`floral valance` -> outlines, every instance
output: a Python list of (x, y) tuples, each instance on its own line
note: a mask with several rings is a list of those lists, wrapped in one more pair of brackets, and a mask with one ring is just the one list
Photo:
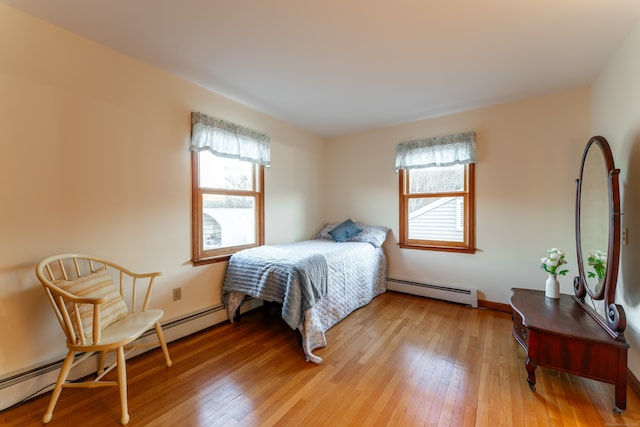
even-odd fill
[(270, 166), (270, 136), (232, 123), (209, 117), (201, 113), (192, 112), (192, 132), (190, 150), (195, 151), (202, 151), (207, 150), (222, 157), (232, 158), (255, 163), (266, 166)]
[(474, 131), (465, 133), (431, 138), (416, 140), (399, 144), (396, 149), (395, 170), (417, 168), (435, 166), (449, 166), (457, 164), (461, 164), (476, 163), (476, 156), (475, 135)]

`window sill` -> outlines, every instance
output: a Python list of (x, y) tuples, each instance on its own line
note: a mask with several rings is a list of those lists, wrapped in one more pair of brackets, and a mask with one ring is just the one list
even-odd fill
[(198, 266), (216, 263), (221, 262), (225, 262), (229, 260), (231, 256), (232, 255), (223, 255), (219, 256), (199, 259), (191, 260), (193, 266)]
[(460, 253), (475, 254), (477, 248), (466, 247), (460, 246), (451, 246), (431, 245), (413, 244), (403, 243), (399, 243), (398, 246), (404, 249), (425, 250), (436, 251), (453, 252)]

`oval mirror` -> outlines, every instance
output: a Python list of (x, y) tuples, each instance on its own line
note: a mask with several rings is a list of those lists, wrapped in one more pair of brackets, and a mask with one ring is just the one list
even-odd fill
[(586, 154), (584, 160), (581, 180), (580, 217), (580, 247), (582, 264), (585, 270), (583, 277), (587, 291), (592, 298), (598, 300), (603, 298), (604, 286), (609, 238), (609, 222), (608, 171), (601, 151), (598, 145), (592, 145)]
[[(606, 322), (609, 333), (616, 337), (624, 330), (625, 325), (624, 310), (614, 303), (616, 290), (620, 245), (620, 203), (618, 181), (619, 170), (615, 168), (610, 146), (605, 138), (597, 136), (591, 138), (587, 144), (582, 159), (579, 178), (577, 183), (576, 218), (576, 237), (578, 268), (578, 277), (574, 279), (575, 294), (583, 303), (586, 294), (593, 300), (604, 300), (603, 311), (600, 315)], [(582, 304), (594, 317), (599, 315), (587, 305)]]

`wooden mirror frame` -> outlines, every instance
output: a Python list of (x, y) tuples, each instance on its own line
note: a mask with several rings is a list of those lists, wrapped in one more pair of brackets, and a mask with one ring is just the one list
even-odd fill
[[(615, 299), (620, 251), (620, 215), (619, 174), (620, 170), (615, 168), (613, 157), (608, 141), (604, 137), (594, 136), (588, 142), (585, 148), (580, 167), (580, 175), (576, 182), (577, 187), (575, 221), (578, 270), (578, 275), (574, 279), (574, 285), (575, 299), (612, 337), (624, 341), (623, 331), (626, 327), (626, 317), (623, 307), (615, 303)], [(585, 162), (590, 151), (598, 149), (603, 156), (608, 190), (609, 225), (607, 259), (603, 286), (599, 291), (595, 292), (587, 285), (584, 258), (582, 252), (581, 225), (581, 206), (582, 184)], [(592, 300), (604, 300), (605, 313), (604, 318), (593, 308), (585, 303), (587, 293)]]

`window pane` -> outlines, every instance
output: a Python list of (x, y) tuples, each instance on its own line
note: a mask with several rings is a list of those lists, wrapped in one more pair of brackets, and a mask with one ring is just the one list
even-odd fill
[(202, 214), (203, 234), (203, 250), (208, 250), (226, 247), (247, 245), (256, 243), (256, 213), (255, 198), (250, 196), (231, 196), (204, 194), (202, 202), (203, 210)]
[(409, 170), (409, 194), (424, 193), (437, 193), (457, 191), (464, 191), (464, 165), (455, 165), (447, 167), (435, 167), (412, 169)]
[(430, 197), (428, 198), (413, 198), (409, 200), (408, 225), (408, 238), (412, 240), (432, 240), (439, 241), (460, 242), (464, 241), (464, 197)]
[(230, 159), (217, 156), (208, 151), (198, 152), (199, 158), (199, 184), (201, 188), (211, 188), (233, 190), (254, 190), (254, 185), (253, 181), (254, 177), (254, 164), (249, 162), (240, 161), (235, 159)]

